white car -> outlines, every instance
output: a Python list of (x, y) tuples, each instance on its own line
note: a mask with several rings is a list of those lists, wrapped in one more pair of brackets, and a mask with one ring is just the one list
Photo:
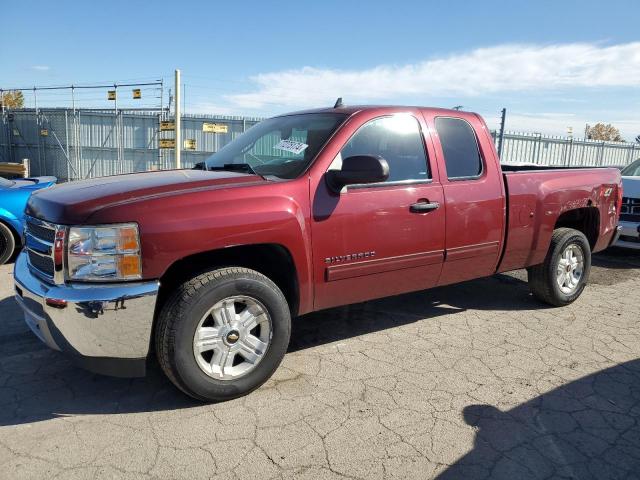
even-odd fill
[(640, 250), (640, 159), (637, 159), (622, 170), (623, 192), (623, 200), (619, 224), (622, 228), (619, 238), (615, 244), (615, 246)]

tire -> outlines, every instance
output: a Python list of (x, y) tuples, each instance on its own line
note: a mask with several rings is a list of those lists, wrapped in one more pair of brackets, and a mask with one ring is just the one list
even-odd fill
[(4, 224), (0, 222), (0, 265), (5, 264), (13, 255), (15, 251), (16, 243), (15, 238), (12, 231)]
[[(591, 250), (588, 240), (582, 232), (569, 228), (559, 228), (553, 231), (549, 248), (544, 263), (528, 268), (528, 281), (530, 290), (536, 298), (552, 306), (564, 306), (573, 302), (580, 296), (588, 281), (591, 264)], [(582, 267), (572, 262), (574, 258), (582, 261)], [(566, 277), (560, 276), (563, 271)], [(570, 257), (571, 261), (566, 259)]]
[[(155, 332), (155, 348), (160, 365), (167, 376), (179, 389), (194, 398), (203, 401), (224, 401), (242, 396), (257, 388), (270, 378), (281, 362), (288, 347), (291, 328), (290, 310), (282, 292), (269, 278), (253, 270), (237, 267), (228, 267), (205, 272), (180, 285), (166, 301), (158, 317)], [(199, 335), (203, 331), (216, 332), (208, 337)], [(252, 330), (250, 323), (258, 322)], [(234, 315), (229, 311), (240, 311)], [(209, 347), (213, 349), (200, 352)]]

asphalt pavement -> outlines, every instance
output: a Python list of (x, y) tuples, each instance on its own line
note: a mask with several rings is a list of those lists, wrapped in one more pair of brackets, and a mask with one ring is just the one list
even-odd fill
[(565, 308), (550, 308), (531, 298), (521, 272), (316, 313), (294, 320), (291, 347), (281, 367), (267, 384), (244, 398), (220, 404), (202, 404), (189, 399), (173, 387), (154, 363), (145, 379), (117, 379), (92, 374), (73, 366), (63, 355), (49, 350), (26, 328), (12, 294), (11, 265), (0, 266), (0, 478), (160, 478), (164, 479), (381, 478), (521, 479), (536, 478), (640, 478), (640, 253), (614, 250), (595, 256), (590, 285), (578, 301)]

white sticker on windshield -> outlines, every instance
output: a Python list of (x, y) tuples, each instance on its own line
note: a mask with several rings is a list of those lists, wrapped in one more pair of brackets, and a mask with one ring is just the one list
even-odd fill
[(290, 152), (295, 154), (299, 154), (305, 150), (308, 146), (307, 144), (300, 142), (292, 140), (283, 139), (277, 144), (273, 148)]

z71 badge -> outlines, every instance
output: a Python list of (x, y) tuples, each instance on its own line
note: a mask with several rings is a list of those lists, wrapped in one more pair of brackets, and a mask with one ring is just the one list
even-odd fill
[(335, 256), (325, 258), (325, 263), (328, 264), (338, 263), (356, 260), (374, 257), (376, 253), (375, 251), (370, 251), (366, 252), (362, 252), (351, 254)]

